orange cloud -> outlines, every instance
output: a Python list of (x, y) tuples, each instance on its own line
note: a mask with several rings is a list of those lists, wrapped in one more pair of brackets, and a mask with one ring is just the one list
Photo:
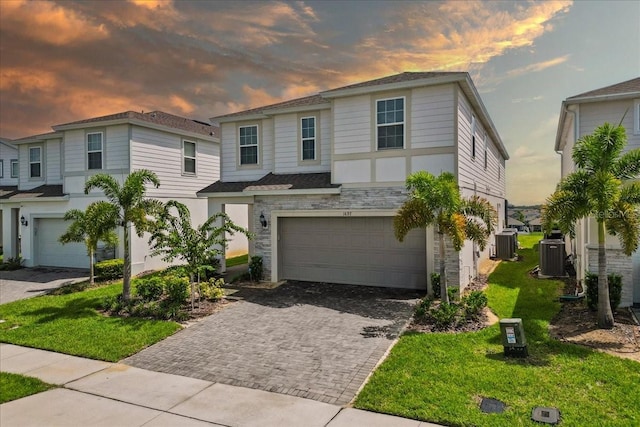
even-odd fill
[(80, 13), (60, 5), (48, 2), (38, 1), (13, 0), (2, 2), (2, 12), (0, 21), (3, 28), (27, 38), (50, 44), (61, 46), (65, 45), (86, 43), (106, 38), (110, 35), (103, 24), (98, 25)]
[(189, 114), (195, 110), (194, 105), (189, 102), (184, 98), (174, 94), (170, 96), (170, 104), (174, 107), (178, 108), (183, 114)]

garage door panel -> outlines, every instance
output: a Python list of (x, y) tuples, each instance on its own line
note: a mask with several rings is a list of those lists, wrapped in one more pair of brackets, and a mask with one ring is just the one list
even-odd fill
[(70, 223), (60, 218), (37, 218), (35, 221), (35, 234), (34, 238), (35, 250), (35, 264), (43, 266), (70, 267), (75, 268), (88, 268), (89, 264), (89, 258), (87, 254), (86, 247), (83, 243), (70, 243), (63, 245), (58, 242), (59, 237), (65, 233)]
[(403, 243), (397, 241), (393, 233), (392, 217), (351, 217), (305, 218), (279, 218), (279, 239), (280, 278), (286, 279), (408, 288), (415, 289), (426, 289), (426, 238), (424, 230), (412, 230)]

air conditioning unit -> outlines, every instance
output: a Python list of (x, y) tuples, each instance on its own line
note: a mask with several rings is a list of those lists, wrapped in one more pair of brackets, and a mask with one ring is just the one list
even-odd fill
[(563, 240), (559, 239), (544, 239), (539, 242), (539, 272), (538, 277), (542, 278), (561, 277), (565, 277), (567, 276), (565, 268), (565, 244)]
[(499, 233), (495, 235), (496, 243), (496, 258), (504, 260), (510, 260), (516, 258), (517, 242), (517, 232), (512, 230), (506, 230)]

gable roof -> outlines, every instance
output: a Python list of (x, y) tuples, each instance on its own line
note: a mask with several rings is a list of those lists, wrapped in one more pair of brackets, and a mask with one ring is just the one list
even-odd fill
[(633, 79), (619, 83), (586, 92), (567, 98), (567, 102), (572, 103), (572, 101), (585, 100), (598, 100), (598, 98), (607, 97), (614, 97), (618, 98), (630, 96), (634, 96), (640, 94), (640, 77), (638, 77)]
[(479, 120), (483, 123), (492, 139), (505, 160), (509, 159), (508, 153), (468, 73), (464, 72), (405, 72), (398, 74), (349, 85), (325, 91), (315, 95), (304, 97), (265, 106), (214, 117), (210, 118), (211, 122), (221, 123), (239, 120), (252, 120), (266, 118), (271, 114), (298, 111), (302, 111), (321, 108), (329, 108), (331, 99), (340, 97), (379, 91), (401, 89), (451, 83), (455, 83), (459, 85), (473, 107), (478, 113)]
[(147, 123), (169, 128), (177, 129), (206, 136), (215, 136), (219, 135), (218, 128), (207, 123), (178, 116), (160, 111), (145, 112), (126, 111), (109, 115), (86, 119), (58, 125), (52, 126), (55, 131), (83, 128), (88, 124), (106, 124), (133, 123), (142, 124)]
[(17, 146), (13, 145), (11, 140), (9, 139), (0, 137), (0, 144), (4, 145), (10, 149), (15, 150), (17, 150)]

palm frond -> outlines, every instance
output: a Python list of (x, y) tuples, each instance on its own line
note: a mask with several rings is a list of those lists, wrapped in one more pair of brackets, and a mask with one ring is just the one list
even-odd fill
[(417, 198), (409, 198), (401, 207), (393, 219), (394, 227), (394, 232), (397, 239), (402, 242), (409, 231), (415, 228), (422, 228), (430, 226), (434, 223), (434, 213), (432, 207), (427, 204), (424, 200)]

